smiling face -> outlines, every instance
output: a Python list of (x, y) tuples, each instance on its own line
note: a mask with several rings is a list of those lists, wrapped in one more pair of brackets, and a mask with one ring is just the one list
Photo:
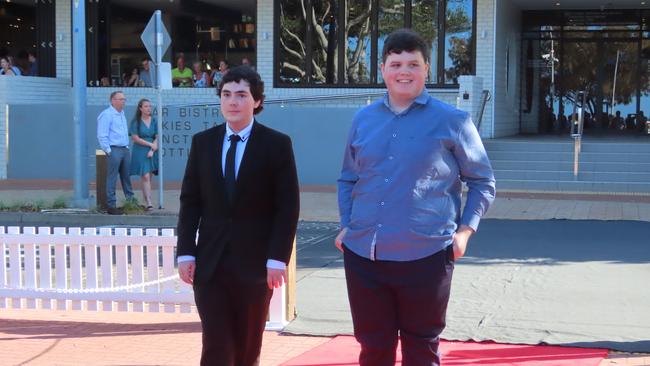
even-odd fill
[(0, 67), (4, 69), (8, 69), (9, 68), (9, 64), (8, 60), (4, 58), (0, 58)]
[(224, 84), (221, 90), (221, 102), (222, 112), (226, 120), (233, 131), (238, 132), (248, 125), (253, 118), (255, 108), (259, 107), (261, 101), (255, 101), (250, 91), (250, 86), (248, 82), (243, 79), (238, 82), (229, 82)]
[(402, 107), (410, 105), (423, 91), (429, 67), (420, 51), (417, 50), (412, 52), (403, 51), (400, 53), (390, 53), (386, 58), (385, 62), (381, 64), (381, 72), (387, 88), (390, 102), (396, 106)]

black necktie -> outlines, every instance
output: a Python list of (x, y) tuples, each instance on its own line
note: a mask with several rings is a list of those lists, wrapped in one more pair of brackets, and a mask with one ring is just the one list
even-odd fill
[(229, 202), (232, 203), (234, 198), (235, 190), (236, 179), (235, 170), (235, 160), (237, 145), (238, 142), (241, 141), (241, 137), (235, 134), (228, 136), (230, 144), (226, 157), (225, 172), (224, 176), (225, 180), (225, 184), (226, 196)]

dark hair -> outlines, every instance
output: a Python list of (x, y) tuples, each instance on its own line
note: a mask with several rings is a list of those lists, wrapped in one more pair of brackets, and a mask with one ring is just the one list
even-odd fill
[(231, 82), (239, 83), (242, 80), (246, 81), (249, 85), (251, 95), (255, 101), (260, 101), (260, 105), (254, 109), (254, 114), (260, 113), (263, 109), (263, 103), (265, 98), (264, 91), (264, 84), (259, 74), (249, 66), (237, 66), (229, 70), (223, 77), (217, 88), (217, 92), (220, 96), (224, 85)]
[(400, 54), (404, 51), (409, 52), (420, 51), (426, 63), (430, 63), (430, 54), (429, 47), (422, 37), (417, 33), (410, 29), (399, 29), (389, 34), (384, 43), (382, 54), (382, 59), (384, 63), (390, 53)]
[(136, 123), (137, 135), (140, 136), (141, 126), (140, 128), (142, 121), (142, 114), (140, 109), (146, 101), (150, 103), (150, 100), (146, 99), (147, 98), (143, 98), (138, 102), (136, 110), (132, 123)]
[(112, 92), (110, 95), (109, 100), (112, 101), (112, 100), (115, 96), (116, 94), (121, 93), (123, 94), (124, 93), (120, 90), (119, 90)]

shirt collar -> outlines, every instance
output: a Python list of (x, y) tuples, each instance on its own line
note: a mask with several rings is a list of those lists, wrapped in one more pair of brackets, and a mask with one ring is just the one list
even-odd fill
[[(412, 104), (403, 113), (411, 109), (413, 104), (427, 105), (425, 104), (427, 104), (430, 97), (426, 88), (427, 87), (424, 87), (420, 95), (417, 96)], [(390, 110), (392, 111), (392, 109), (389, 102), (389, 95), (387, 91), (383, 98), (384, 105)]]
[(109, 105), (110, 110), (114, 113), (116, 114), (120, 114), (120, 115), (125, 111), (123, 110), (120, 112), (119, 112), (111, 105)]
[(226, 121), (226, 137), (230, 137), (231, 135), (236, 134), (240, 136), (242, 142), (246, 141), (250, 136), (254, 120), (253, 118), (248, 125), (238, 133), (235, 133), (230, 127)]

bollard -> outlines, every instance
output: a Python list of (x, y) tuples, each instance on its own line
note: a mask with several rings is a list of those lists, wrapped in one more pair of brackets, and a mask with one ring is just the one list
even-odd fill
[(107, 173), (107, 158), (106, 153), (102, 150), (96, 150), (96, 204), (98, 208), (103, 209), (107, 209), (106, 177)]

